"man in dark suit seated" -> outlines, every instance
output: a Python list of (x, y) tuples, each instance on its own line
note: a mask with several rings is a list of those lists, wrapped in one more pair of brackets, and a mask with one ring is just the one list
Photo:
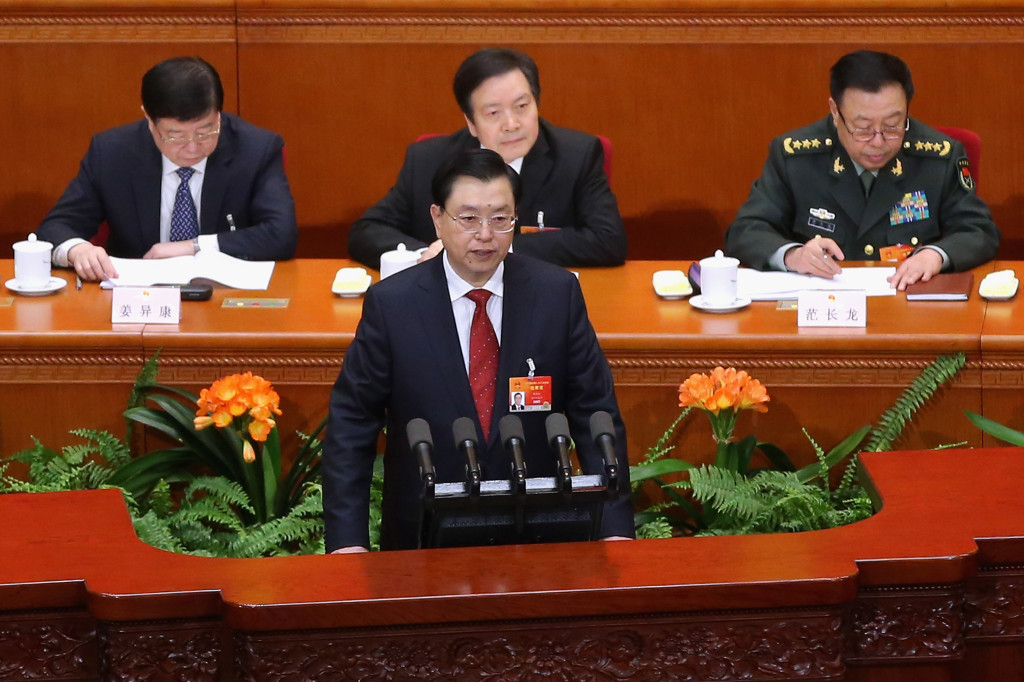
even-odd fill
[(620, 266), (626, 259), (627, 241), (618, 206), (603, 169), (604, 153), (598, 138), (582, 132), (554, 126), (539, 117), (540, 82), (537, 66), (529, 56), (515, 50), (491, 48), (478, 51), (464, 61), (454, 77), (454, 94), (468, 127), (446, 137), (430, 138), (410, 145), (395, 186), (354, 224), (349, 234), (348, 250), (351, 257), (370, 267), (378, 268), (381, 254), (403, 244), (410, 249), (426, 248), (422, 261), (437, 255), (442, 248), (429, 219), (431, 178), (443, 159), (461, 150), (482, 147), (498, 152), (521, 176), (523, 191), (519, 212), (522, 221), (514, 241), (513, 251), (565, 266)]
[[(480, 463), (484, 479), (509, 478), (510, 462), (499, 439), (498, 421), (510, 411), (510, 384), (535, 380), (548, 387), (550, 410), (521, 411), (526, 443), (526, 463), (529, 476), (555, 476), (558, 459), (548, 450), (544, 422), (550, 411), (565, 412), (584, 473), (603, 473), (605, 464), (586, 427), (592, 413), (603, 409), (613, 416), (619, 471), (628, 472), (624, 429), (616, 401), (610, 369), (590, 323), (579, 283), (568, 271), (517, 253), (509, 254), (520, 186), (518, 175), (495, 152), (472, 148), (443, 161), (432, 184), (434, 200), (428, 211), (443, 249), (441, 256), (398, 273), (370, 287), (364, 301), (362, 317), (331, 396), (323, 459), (323, 476), (326, 547), (329, 552), (365, 551), (369, 546), (368, 532), (370, 483), (380, 428), (387, 426), (381, 533), (381, 549), (417, 548), (419, 541), (419, 498), (421, 490), (418, 463), (407, 442), (406, 425), (414, 418), (426, 418), (435, 437), (433, 459), (438, 482), (465, 481), (465, 461), (447, 435), (458, 417), (473, 418), (477, 426)], [(621, 494), (604, 508), (601, 537), (618, 538), (634, 536), (627, 475), (620, 474)]]
[(925, 282), (941, 271), (968, 270), (995, 257), (1001, 236), (985, 203), (977, 196), (963, 144), (909, 117), (909, 105), (914, 93), (909, 67), (896, 56), (878, 52), (860, 51), (845, 55), (831, 68), (829, 115), (824, 120), (774, 139), (763, 171), (725, 235), (725, 251), (753, 268), (794, 271), (829, 278), (841, 271), (836, 260), (892, 260), (905, 257), (889, 282), (900, 291), (920, 280)]
[[(198, 57), (169, 58), (150, 69), (142, 79), (142, 120), (95, 135), (77, 175), (37, 230), (38, 237), (54, 243), (53, 264), (73, 268), (84, 281), (117, 277), (109, 256), (132, 258), (163, 258), (194, 254), (202, 250), (218, 250), (235, 257), (256, 260), (287, 260), (294, 255), (298, 234), (293, 201), (283, 167), (282, 138), (222, 111), (224, 95), (219, 75), (211, 65)], [(104, 220), (110, 228), (105, 248), (90, 243)]]

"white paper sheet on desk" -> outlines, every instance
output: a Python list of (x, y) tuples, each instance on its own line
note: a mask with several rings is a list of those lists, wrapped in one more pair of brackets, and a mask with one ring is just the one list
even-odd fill
[(867, 296), (890, 296), (896, 293), (887, 280), (895, 273), (895, 267), (845, 267), (842, 272), (831, 280), (802, 274), (786, 272), (765, 272), (743, 268), (738, 270), (737, 288), (739, 297), (755, 300), (776, 300), (797, 299), (799, 291), (814, 290), (864, 290)]
[(197, 255), (160, 259), (136, 259), (110, 258), (119, 276), (116, 280), (102, 281), (101, 288), (111, 288), (118, 286), (149, 286), (157, 284), (186, 284), (195, 278), (205, 278), (235, 289), (252, 290), (267, 290), (275, 267), (275, 261), (249, 261), (238, 259), (217, 251), (202, 251)]

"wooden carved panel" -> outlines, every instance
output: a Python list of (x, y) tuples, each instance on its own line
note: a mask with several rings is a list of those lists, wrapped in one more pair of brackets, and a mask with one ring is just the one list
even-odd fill
[(861, 664), (886, 662), (951, 660), (962, 656), (964, 649), (964, 585), (934, 587), (864, 588), (850, 610), (850, 635), (847, 640), (846, 659), (850, 664)]
[(361, 632), (330, 632), (278, 634), (240, 634), (236, 636), (237, 668), (241, 680), (296, 679), (357, 679), (532, 680), (541, 678), (559, 681), (641, 679), (714, 680), (842, 679), (841, 615), (839, 609), (781, 613), (735, 614), (704, 614), (673, 619), (655, 618), (612, 623), (578, 623), (488, 624), (475, 628)]
[(966, 597), (966, 634), (970, 641), (995, 640), (993, 641), (1018, 640), (1024, 637), (1024, 567), (1015, 567), (1010, 569), (984, 569), (968, 583)]
[(11, 612), (0, 618), (0, 681), (41, 679), (52, 680), (73, 680), (96, 679), (98, 664), (95, 620), (82, 612)]
[(230, 649), (224, 642), (230, 642), (219, 622), (148, 622), (144, 623), (104, 623), (100, 630), (100, 643), (102, 655), (101, 670), (103, 680), (133, 682), (156, 680), (177, 680), (199, 682), (227, 679), (230, 671)]

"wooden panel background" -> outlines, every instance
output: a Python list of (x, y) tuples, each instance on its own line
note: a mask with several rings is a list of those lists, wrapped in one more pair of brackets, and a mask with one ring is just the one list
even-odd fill
[(226, 108), (284, 135), (301, 228), (301, 257), (345, 257), (348, 226), (394, 182), (406, 145), (422, 132), (449, 132), (463, 124), (449, 87), (458, 62), (481, 45), (506, 44), (524, 49), (536, 58), (542, 75), (542, 114), (555, 123), (607, 135), (615, 145), (613, 182), (630, 235), (631, 258), (689, 259), (712, 252), (759, 171), (772, 136), (819, 118), (826, 113), (827, 69), (844, 52), (864, 47), (895, 51), (911, 65), (918, 91), (911, 113), (930, 124), (974, 128), (984, 141), (981, 189), (1004, 232), (1003, 258), (1023, 258), (1024, 132), (1015, 124), (1020, 99), (1015, 84), (1024, 64), (1024, 6), (1019, 2), (917, 2), (910, 4), (862, 0), (828, 4), (781, 0), (765, 3), (688, 0), (502, 2), (414, 0), (258, 0), (44, 1), (0, 2), (0, 138), (10, 163), (0, 169), (0, 240), (10, 245), (36, 225), (73, 175), (92, 133), (136, 118), (140, 75), (156, 61), (175, 54), (201, 54), (220, 69), (227, 92)]

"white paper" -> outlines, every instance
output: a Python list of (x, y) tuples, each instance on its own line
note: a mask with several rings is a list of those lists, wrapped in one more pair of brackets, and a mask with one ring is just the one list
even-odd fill
[(896, 292), (886, 279), (895, 273), (895, 267), (844, 267), (841, 273), (831, 280), (797, 273), (772, 271), (766, 272), (744, 268), (738, 270), (737, 288), (739, 297), (754, 300), (788, 300), (797, 299), (799, 292), (813, 290), (835, 291), (842, 290), (855, 290), (864, 291), (867, 296), (893, 296)]
[(221, 252), (206, 250), (195, 255), (161, 259), (127, 259), (111, 257), (111, 261), (119, 275), (117, 279), (101, 281), (101, 288), (112, 288), (118, 286), (150, 286), (158, 284), (168, 284), (183, 285), (195, 278), (205, 278), (235, 289), (250, 290), (267, 290), (275, 267), (275, 261), (248, 261), (235, 258)]

